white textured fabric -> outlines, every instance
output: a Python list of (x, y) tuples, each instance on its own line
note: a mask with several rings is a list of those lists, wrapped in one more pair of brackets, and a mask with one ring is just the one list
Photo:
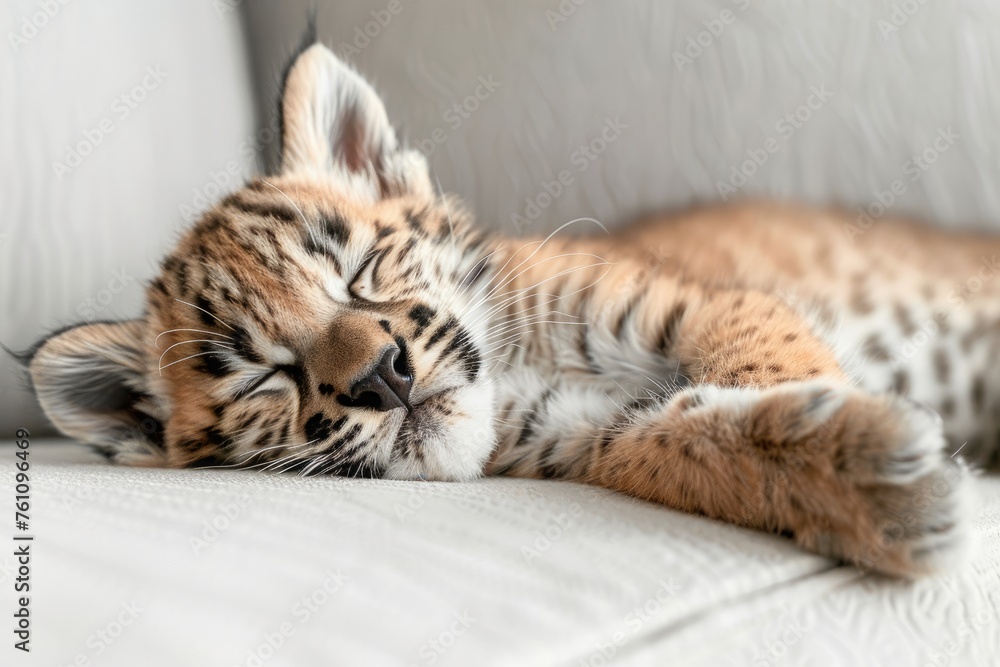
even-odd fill
[[(594, 488), (564, 483), (493, 479), (467, 484), (374, 481), (268, 475), (230, 471), (170, 471), (112, 467), (77, 445), (36, 441), (32, 446), (33, 651), (28, 665), (69, 665), (81, 654), (98, 666), (363, 665), (602, 665), (601, 652), (614, 653), (613, 665), (993, 665), (1000, 651), (1000, 479), (979, 479), (975, 526), (980, 542), (973, 565), (950, 577), (909, 585), (868, 576), (797, 550), (786, 540), (679, 513)], [(11, 619), (13, 560), (5, 546), (0, 562), (0, 614)], [(0, 463), (12, 469), (14, 447), (0, 445)], [(315, 596), (312, 610), (301, 601)]]
[[(23, 351), (48, 331), (80, 321), (137, 317), (142, 309), (143, 285), (185, 225), (185, 211), (205, 206), (202, 199), (236, 185), (254, 162), (253, 83), (245, 53), (241, 16), (229, 3), (183, 0), (160, 3), (139, 3), (122, 0), (92, 2), (57, 0), (13, 0), (0, 5), (0, 239), (0, 343)], [(8, 435), (17, 427), (42, 425), (43, 419), (9, 356), (0, 352), (0, 429)]]

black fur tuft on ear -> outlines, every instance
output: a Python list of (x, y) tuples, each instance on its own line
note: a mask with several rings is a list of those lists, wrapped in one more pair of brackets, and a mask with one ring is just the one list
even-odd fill
[(37, 344), (28, 350), (27, 351), (19, 352), (12, 350), (2, 343), (0, 343), (0, 347), (20, 365), (24, 367), (27, 367), (34, 352), (37, 347)]

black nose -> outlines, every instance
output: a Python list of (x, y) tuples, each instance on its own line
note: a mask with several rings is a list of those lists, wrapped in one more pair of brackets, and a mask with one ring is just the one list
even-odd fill
[(410, 412), (409, 396), (412, 384), (412, 377), (406, 366), (406, 361), (399, 347), (395, 346), (386, 349), (379, 360), (366, 375), (357, 381), (350, 389), (349, 400), (340, 402), (356, 407), (367, 407), (380, 411), (387, 411), (401, 407)]

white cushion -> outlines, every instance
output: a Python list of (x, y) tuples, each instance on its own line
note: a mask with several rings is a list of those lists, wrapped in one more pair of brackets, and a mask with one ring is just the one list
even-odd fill
[[(980, 542), (973, 565), (949, 577), (909, 585), (861, 574), (796, 549), (789, 541), (676, 512), (599, 489), (567, 483), (493, 479), (466, 484), (307, 478), (226, 470), (178, 471), (111, 467), (76, 444), (38, 441), (32, 443), (33, 657), (40, 664), (70, 664), (76, 655), (97, 656), (87, 637), (113, 624), (134, 601), (143, 610), (94, 663), (101, 665), (252, 665), (250, 652), (268, 654), (268, 637), (283, 643), (265, 665), (600, 665), (601, 651), (616, 653), (616, 664), (754, 665), (771, 664), (873, 665), (930, 663), (940, 651), (955, 665), (987, 665), (1000, 653), (995, 612), (1000, 596), (1000, 479), (980, 479), (975, 526)], [(14, 613), (8, 584), (1, 597), (0, 613)], [(9, 584), (14, 563), (6, 548), (0, 562)], [(13, 445), (0, 446), (0, 461), (14, 462)], [(312, 612), (300, 601), (315, 596)]]

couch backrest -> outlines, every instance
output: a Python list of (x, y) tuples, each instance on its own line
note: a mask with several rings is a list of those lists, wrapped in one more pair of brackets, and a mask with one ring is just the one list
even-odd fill
[[(243, 176), (253, 152), (242, 144), (254, 140), (253, 78), (247, 63), (242, 14), (232, 1), (172, 0), (168, 3), (138, 3), (121, 0), (82, 2), (22, 0), (0, 6), (0, 119), (0, 201), (4, 215), (0, 227), (0, 343), (23, 350), (45, 331), (82, 320), (132, 318), (141, 312), (143, 281), (152, 275), (156, 262), (204, 197), (213, 197)], [(15, 427), (46, 428), (33, 398), (24, 390), (24, 378), (12, 360), (4, 353), (0, 365), (0, 438), (11, 437)]]

